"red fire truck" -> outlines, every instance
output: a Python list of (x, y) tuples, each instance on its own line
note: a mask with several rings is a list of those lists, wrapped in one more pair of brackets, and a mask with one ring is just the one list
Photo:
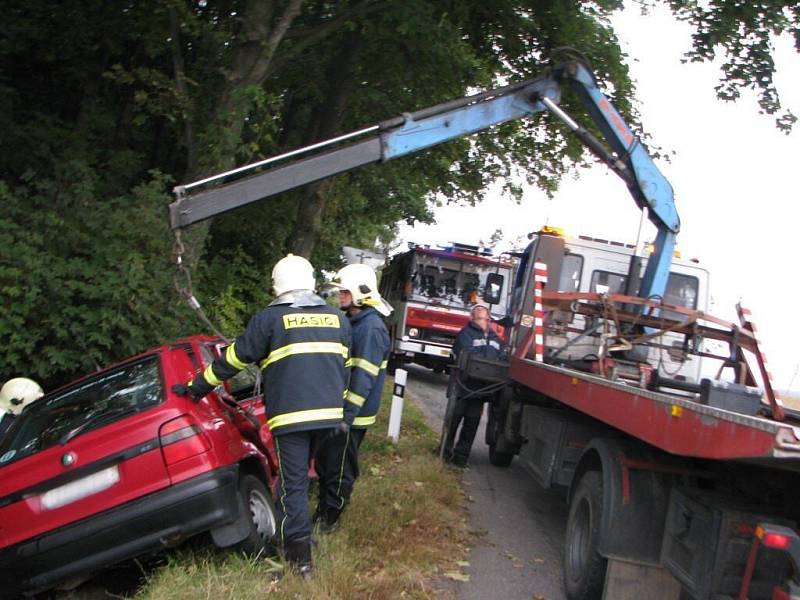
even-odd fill
[[(427, 246), (417, 246), (394, 257), (388, 266), (382, 271), (380, 289), (381, 294), (394, 310), (387, 323), (392, 341), (391, 369), (407, 362), (413, 362), (443, 373), (451, 360), (451, 349), (457, 334), (469, 321), (470, 308), (482, 300), (490, 274), (499, 274), (502, 278), (499, 303), (491, 306), (492, 315), (498, 319), (506, 315), (509, 296), (507, 282), (511, 281), (512, 265), (509, 261), (493, 257), (491, 251), (465, 244), (452, 244), (434, 249)], [(504, 336), (503, 328), (493, 323), (493, 327), (500, 337)]]

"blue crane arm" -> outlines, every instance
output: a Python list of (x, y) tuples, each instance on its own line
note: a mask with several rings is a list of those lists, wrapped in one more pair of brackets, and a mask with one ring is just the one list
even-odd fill
[[(655, 252), (650, 256), (639, 294), (644, 297), (664, 294), (679, 223), (673, 200), (671, 187), (620, 115), (597, 86), (591, 71), (581, 63), (573, 61), (556, 66), (545, 76), (441, 104), (383, 122), (377, 125), (196, 182), (175, 188), (176, 200), (169, 206), (172, 229), (179, 229), (257, 201), (366, 165), (390, 160), (426, 149), (450, 140), (475, 133), (505, 122), (549, 111), (565, 121), (586, 146), (624, 180), (639, 207), (648, 210), (648, 216), (658, 229)], [(611, 153), (601, 143), (558, 108), (564, 82), (575, 91), (611, 148)], [(219, 184), (224, 179), (281, 161), (285, 163), (242, 178)], [(294, 156), (334, 145), (334, 149), (299, 158)]]
[[(178, 199), (169, 206), (172, 229), (178, 229), (240, 207), (325, 178), (373, 163), (384, 162), (422, 150), (450, 140), (480, 131), (501, 123), (531, 115), (546, 110), (539, 98), (547, 98), (555, 102), (560, 101), (560, 87), (551, 77), (542, 77), (496, 90), (492, 90), (404, 115), (365, 129), (280, 156), (174, 189)], [(200, 186), (283, 159), (300, 152), (326, 146), (344, 139), (349, 141), (329, 151), (294, 160), (247, 177), (205, 189)]]
[(668, 278), (677, 235), (680, 229), (680, 220), (676, 209), (672, 187), (656, 165), (644, 146), (634, 134), (617, 110), (599, 88), (591, 71), (581, 62), (574, 61), (560, 65), (554, 69), (554, 76), (560, 81), (566, 82), (581, 100), (587, 111), (615, 153), (615, 158), (624, 164), (623, 171), (632, 174), (625, 179), (630, 192), (638, 206), (647, 212), (648, 218), (657, 227), (657, 235), (654, 243), (655, 249), (651, 254), (637, 295), (645, 298), (653, 296), (663, 297)]

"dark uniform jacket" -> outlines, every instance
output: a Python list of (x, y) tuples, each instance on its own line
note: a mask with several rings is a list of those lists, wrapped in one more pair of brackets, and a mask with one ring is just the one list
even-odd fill
[(321, 298), (310, 292), (290, 292), (282, 295), (251, 319), (246, 329), (224, 353), (190, 383), (190, 388), (194, 396), (203, 395), (250, 364), (257, 363), (262, 367), (264, 395), (269, 429), (276, 434), (334, 427), (344, 419), (344, 396), (349, 375), (347, 367), (351, 337), (351, 326), (339, 311), (327, 305)]
[(16, 417), (13, 413), (7, 412), (0, 417), (0, 442), (5, 437), (5, 433), (10, 427), (13, 423)]
[(345, 420), (357, 428), (364, 428), (374, 423), (380, 406), (390, 347), (389, 335), (381, 317), (375, 309), (368, 307), (349, 319), (352, 329), (351, 373), (345, 409), (346, 415)]
[[(485, 332), (471, 320), (458, 334), (452, 349), (452, 353), (457, 364), (458, 358), (462, 352), (474, 353), (483, 358), (494, 360), (505, 358), (505, 349), (501, 340), (491, 328)], [(477, 399), (485, 398), (484, 394), (475, 395), (472, 391), (485, 387), (486, 383), (473, 379), (465, 379), (459, 370), (455, 370), (453, 374), (459, 384), (459, 396), (467, 395)]]
[(503, 343), (494, 331), (490, 328), (485, 332), (477, 325), (472, 321), (460, 331), (452, 348), (452, 352), (457, 362), (460, 353), (463, 351), (474, 353), (486, 359), (497, 360), (503, 358), (504, 354), (504, 350)]

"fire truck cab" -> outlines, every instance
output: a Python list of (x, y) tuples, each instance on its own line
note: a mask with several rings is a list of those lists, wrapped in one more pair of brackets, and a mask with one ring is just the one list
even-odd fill
[[(395, 309), (387, 321), (392, 343), (390, 370), (404, 363), (413, 362), (443, 373), (451, 362), (451, 349), (457, 334), (469, 321), (471, 308), (484, 300), (489, 274), (496, 274), (492, 279), (500, 283), (500, 302), (490, 306), (493, 318), (500, 319), (507, 314), (512, 278), (512, 265), (510, 261), (493, 257), (490, 250), (463, 244), (453, 244), (437, 248), (417, 246), (394, 257), (381, 273), (380, 294)], [(502, 338), (505, 334), (503, 328), (493, 322), (492, 326)]]

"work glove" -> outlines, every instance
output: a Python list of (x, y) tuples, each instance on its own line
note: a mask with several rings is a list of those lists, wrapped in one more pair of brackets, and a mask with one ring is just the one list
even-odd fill
[(349, 433), (350, 429), (350, 425), (345, 421), (341, 421), (337, 426), (336, 431), (336, 435), (343, 435)]
[(173, 385), (171, 389), (176, 394), (184, 397), (188, 397), (196, 403), (200, 398), (194, 395), (193, 391), (190, 385), (178, 383)]

